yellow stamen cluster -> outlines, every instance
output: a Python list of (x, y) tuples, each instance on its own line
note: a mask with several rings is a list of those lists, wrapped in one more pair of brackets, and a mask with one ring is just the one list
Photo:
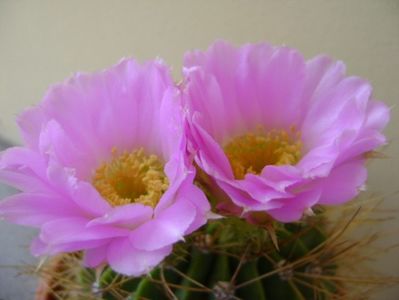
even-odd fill
[(267, 165), (295, 165), (300, 159), (302, 145), (299, 132), (293, 126), (289, 131), (283, 130), (273, 130), (265, 133), (263, 129), (258, 129), (255, 133), (251, 132), (237, 137), (227, 143), (224, 147), (224, 151), (231, 165), (234, 175), (236, 179), (243, 179), (247, 173), (260, 174), (263, 168)]
[(159, 158), (155, 155), (146, 155), (143, 149), (139, 149), (132, 152), (124, 152), (120, 154), (115, 148), (112, 152), (113, 157), (111, 161), (103, 164), (96, 171), (93, 177), (92, 183), (100, 194), (113, 206), (123, 205), (133, 203), (139, 203), (153, 207), (155, 207), (162, 195), (167, 189), (169, 184), (168, 180), (163, 170), (163, 165)]

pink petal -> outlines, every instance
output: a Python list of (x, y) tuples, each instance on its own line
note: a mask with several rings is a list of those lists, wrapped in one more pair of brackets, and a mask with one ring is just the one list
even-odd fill
[(184, 135), (182, 134), (183, 128), (181, 125), (183, 124), (183, 113), (181, 103), (181, 97), (176, 88), (169, 88), (164, 94), (160, 108), (159, 117), (159, 124), (163, 124), (160, 127), (160, 136), (163, 136), (162, 140), (163, 158), (169, 159), (175, 152), (185, 151), (186, 144), (186, 140)]
[[(267, 128), (286, 128), (299, 122), (302, 117), (303, 101), (301, 95), (304, 85), (305, 63), (301, 54), (295, 50), (287, 47), (272, 47), (266, 44), (245, 45), (238, 48), (220, 40), (214, 44), (205, 52), (194, 52), (185, 54), (185, 75), (188, 80), (188, 94), (193, 110), (201, 112), (206, 120), (205, 128), (219, 141), (221, 135), (239, 134), (243, 130), (263, 125)], [(212, 126), (212, 130), (208, 130), (209, 126)]]
[(210, 204), (208, 200), (204, 194), (203, 191), (193, 184), (192, 185), (192, 180), (186, 182), (183, 187), (179, 190), (179, 194), (177, 196), (177, 201), (183, 201), (190, 202), (194, 206), (195, 210), (195, 214), (194, 219), (189, 227), (185, 232), (185, 236), (196, 230), (207, 222), (207, 215), (211, 209)]
[[(323, 142), (332, 140), (328, 135), (330, 130), (335, 135), (345, 129), (352, 129), (354, 125), (358, 129), (364, 117), (365, 108), (365, 104), (371, 93), (371, 86), (366, 82), (358, 78), (350, 77), (343, 80), (336, 86), (324, 94), (323, 98), (313, 104), (307, 113), (301, 129), (303, 143), (307, 149), (312, 148)], [(350, 119), (355, 116), (355, 120)], [(351, 111), (350, 117), (347, 116)]]
[(93, 227), (87, 227), (88, 221), (87, 219), (79, 217), (71, 217), (69, 218), (62, 218), (46, 223), (41, 227), (40, 238), (43, 241), (49, 244), (64, 244), (68, 243), (101, 240), (121, 236), (126, 236), (129, 234), (129, 230), (105, 225), (100, 225)]
[(89, 227), (100, 225), (113, 225), (117, 227), (123, 227), (127, 228), (131, 230), (138, 226), (146, 221), (151, 219), (153, 213), (153, 209), (151, 207), (140, 204), (129, 204), (127, 205), (117, 206), (112, 208), (108, 213), (101, 217), (92, 219), (87, 225)]
[(281, 208), (274, 209), (268, 210), (268, 214), (269, 214), (275, 219), (281, 222), (291, 222), (299, 220), (302, 216), (303, 212), (308, 208), (310, 208), (319, 201), (320, 195), (320, 190), (314, 189), (307, 192), (303, 192), (296, 196), (291, 198), (275, 200), (282, 204)]
[(167, 175), (170, 182), (169, 188), (165, 192), (162, 196), (155, 208), (155, 214), (158, 214), (158, 212), (162, 211), (171, 205), (175, 201), (177, 192), (185, 182), (189, 182), (192, 184), (195, 174), (194, 168), (191, 163), (186, 162), (182, 156), (174, 154), (165, 166), (164, 170)]
[(39, 150), (45, 155), (50, 155), (52, 159), (56, 159), (57, 163), (65, 167), (76, 169), (77, 178), (86, 179), (91, 177), (94, 168), (95, 169), (98, 163), (95, 157), (88, 152), (84, 153), (83, 149), (79, 147), (80, 145), (75, 145), (73, 138), (69, 137), (60, 125), (54, 120), (50, 120), (44, 127), (40, 135)]
[[(240, 185), (242, 189), (248, 192), (248, 194), (256, 200), (263, 204), (267, 204), (270, 200), (275, 199), (291, 197), (292, 195), (288, 192), (286, 192), (279, 187), (277, 182), (274, 186), (272, 182), (268, 181), (260, 176), (253, 175), (251, 174), (247, 174), (244, 180), (240, 181)], [(271, 208), (274, 206), (268, 207)]]
[(47, 124), (48, 119), (45, 115), (41, 107), (31, 108), (26, 110), (18, 116), (17, 121), (23, 139), (26, 145), (31, 148), (37, 150), (39, 147), (39, 139), (42, 127), (46, 122)]
[(235, 204), (246, 209), (248, 209), (254, 206), (257, 206), (261, 203), (249, 195), (248, 191), (245, 190), (240, 187), (240, 183), (233, 180), (225, 180), (227, 181), (220, 180), (216, 180), (218, 186), (222, 188), (228, 195)]
[(32, 255), (37, 256), (50, 255), (54, 255), (62, 253), (67, 253), (79, 251), (86, 249), (93, 249), (97, 248), (102, 247), (110, 243), (111, 239), (93, 240), (82, 241), (74, 242), (70, 242), (58, 244), (49, 244), (43, 241), (39, 238), (35, 238), (32, 242), (31, 247), (31, 251)]
[(73, 205), (66, 200), (59, 196), (43, 194), (38, 194), (23, 193), (11, 196), (0, 201), (0, 216), (11, 222), (17, 223), (18, 224), (39, 227), (45, 223), (63, 217), (70, 217), (79, 215), (79, 210)]
[(365, 126), (368, 128), (378, 130), (382, 130), (386, 126), (389, 121), (390, 117), (390, 111), (388, 107), (382, 102), (378, 101), (371, 101), (368, 106), (367, 111), (367, 118)]
[(233, 175), (230, 164), (226, 156), (219, 145), (216, 142), (196, 121), (194, 116), (193, 124), (190, 128), (191, 130), (190, 134), (193, 134), (192, 140), (194, 144), (193, 147), (196, 152), (196, 160), (199, 165), (203, 169), (209, 174), (216, 177), (229, 178), (233, 179)]
[(0, 181), (15, 187), (21, 190), (31, 192), (38, 192), (49, 191), (49, 186), (46, 180), (46, 165), (44, 160), (35, 152), (29, 149), (20, 147), (13, 147), (1, 152), (0, 157)]
[[(144, 147), (148, 152), (162, 155), (162, 149), (160, 135), (159, 112), (162, 101), (167, 90), (173, 87), (169, 69), (159, 61), (148, 62), (142, 65), (131, 59), (125, 59), (115, 66), (105, 71), (92, 74), (79, 73), (62, 84), (54, 85), (47, 94), (44, 100), (43, 107), (44, 112), (49, 119), (53, 119), (65, 133), (72, 144), (86, 156), (90, 157), (90, 162), (95, 161), (100, 163), (108, 158), (114, 146), (121, 150), (128, 150), (139, 147)], [(87, 166), (88, 162), (76, 155), (73, 163), (75, 168), (79, 168), (81, 163)]]
[(93, 186), (88, 183), (84, 182), (79, 182), (73, 190), (72, 188), (71, 197), (75, 203), (89, 214), (95, 217), (101, 216), (105, 214), (112, 209), (108, 202), (104, 200)]
[(176, 201), (175, 203), (161, 212), (152, 220), (140, 226), (130, 235), (130, 239), (133, 246), (138, 249), (150, 251), (162, 248), (183, 239), (183, 236), (194, 220), (196, 212), (196, 208), (189, 201)]
[(88, 249), (85, 251), (84, 258), (83, 262), (85, 266), (92, 268), (98, 267), (100, 265), (106, 263), (108, 250), (109, 245), (103, 245), (105, 246), (95, 247), (97, 248)]
[(149, 271), (160, 263), (165, 257), (171, 253), (173, 247), (168, 246), (152, 251), (144, 251), (136, 249), (127, 238), (120, 238), (113, 241), (108, 248), (107, 255), (107, 260), (112, 268), (119, 273), (131, 276), (140, 276), (150, 272)]
[(364, 159), (359, 159), (357, 160), (351, 161), (335, 168), (327, 178), (320, 180), (319, 184), (322, 190), (322, 193), (320, 199), (320, 204), (334, 205), (343, 203), (352, 199), (357, 196), (360, 190), (363, 186), (367, 178), (367, 171), (364, 165)]
[(312, 104), (323, 100), (322, 98), (332, 90), (333, 90), (338, 83), (344, 78), (346, 70), (345, 64), (340, 61), (335, 61), (328, 57), (324, 55), (320, 55), (313, 58), (306, 62), (305, 87), (303, 97), (307, 102), (308, 100), (308, 105), (312, 105)]

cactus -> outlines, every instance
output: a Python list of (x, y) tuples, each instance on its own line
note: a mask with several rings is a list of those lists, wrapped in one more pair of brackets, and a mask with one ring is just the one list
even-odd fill
[(175, 246), (173, 253), (159, 266), (147, 275), (139, 278), (127, 277), (116, 273), (108, 267), (92, 270), (81, 267), (81, 254), (66, 254), (53, 259), (39, 271), (45, 279), (51, 274), (52, 281), (46, 280), (44, 285), (51, 288), (47, 294), (38, 294), (37, 299), (127, 299), (131, 300), (146, 299), (176, 299), (187, 300), (202, 299), (225, 300), (229, 299), (290, 300), (319, 299), (368, 299), (364, 292), (372, 285), (397, 283), (397, 279), (360, 274), (360, 267), (365, 261), (364, 249), (376, 239), (374, 235), (351, 241), (346, 235), (348, 228), (364, 223), (365, 218), (352, 205), (349, 213), (340, 209), (340, 221), (321, 210), (297, 223), (284, 224), (273, 222), (264, 225), (252, 224), (235, 216), (212, 221)]

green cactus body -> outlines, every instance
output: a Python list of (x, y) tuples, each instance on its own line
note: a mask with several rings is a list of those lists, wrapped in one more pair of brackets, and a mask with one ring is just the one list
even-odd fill
[[(316, 216), (311, 219), (311, 224), (299, 223), (287, 224), (273, 223), (274, 233), (262, 226), (251, 224), (245, 220), (231, 217), (210, 222), (200, 230), (187, 237), (186, 241), (176, 244), (173, 252), (161, 265), (143, 277), (128, 277), (118, 274), (106, 266), (102, 271), (83, 268), (80, 264), (81, 256), (71, 256), (77, 262), (75, 268), (79, 272), (72, 277), (81, 288), (81, 294), (61, 299), (100, 299), (111, 300), (118, 299), (141, 300), (145, 299), (168, 300), (232, 300), (236, 299), (249, 300), (270, 300), (345, 299), (344, 284), (333, 280), (339, 270), (340, 263), (335, 258), (336, 254), (342, 254), (342, 249), (349, 247), (341, 241), (334, 242), (327, 230), (323, 217)], [(64, 262), (61, 269), (65, 269), (69, 262)], [(270, 236), (276, 236), (275, 242)]]
[[(179, 245), (169, 259), (160, 267), (152, 271), (149, 275), (138, 278), (129, 279), (120, 288), (129, 293), (132, 300), (145, 299), (167, 299), (190, 300), (201, 299), (224, 300), (233, 299), (254, 300), (293, 300), (314, 299), (317, 292), (317, 299), (332, 299), (337, 287), (333, 282), (318, 280), (317, 285), (314, 279), (302, 278), (298, 281), (295, 277), (296, 272), (308, 273), (312, 271), (312, 267), (319, 272), (323, 272), (322, 267), (317, 265), (317, 259), (306, 260), (308, 255), (316, 255), (314, 249), (323, 247), (327, 238), (321, 226), (303, 226), (299, 224), (275, 225), (279, 249), (274, 246), (267, 231), (262, 227), (250, 224), (237, 218), (230, 218), (212, 222), (185, 242)], [(116, 274), (108, 268), (101, 275), (102, 288), (106, 288), (107, 284), (111, 284)], [(336, 265), (322, 266), (329, 270), (330, 274), (336, 271)], [(105, 299), (118, 299), (108, 297)]]

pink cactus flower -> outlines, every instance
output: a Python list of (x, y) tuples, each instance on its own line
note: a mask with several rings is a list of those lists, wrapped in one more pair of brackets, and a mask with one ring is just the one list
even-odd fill
[(129, 275), (142, 275), (158, 264), (171, 252), (173, 244), (205, 223), (209, 205), (204, 195), (193, 183), (195, 171), (187, 155), (179, 93), (172, 80), (168, 69), (159, 61), (151, 61), (141, 65), (133, 60), (124, 60), (112, 68), (95, 74), (77, 74), (65, 82), (54, 86), (49, 90), (41, 104), (23, 113), (18, 120), (25, 146), (11, 148), (0, 154), (0, 180), (22, 191), (0, 202), (0, 216), (11, 222), (39, 228), (40, 234), (32, 244), (32, 252), (36, 255), (50, 255), (62, 252), (85, 250), (85, 264), (94, 267), (107, 263), (118, 272)]
[(250, 211), (264, 211), (277, 220), (287, 222), (299, 220), (303, 214), (317, 204), (332, 205), (343, 203), (355, 197), (364, 186), (367, 176), (365, 161), (369, 153), (387, 141), (381, 132), (389, 120), (389, 110), (383, 103), (373, 100), (371, 85), (364, 80), (356, 77), (346, 77), (344, 64), (321, 55), (306, 61), (297, 50), (286, 47), (274, 47), (267, 44), (249, 44), (237, 48), (225, 42), (217, 42), (206, 51), (194, 51), (186, 54), (184, 62), (185, 81), (183, 85), (184, 97), (188, 112), (186, 131), (192, 148), (196, 154), (195, 161), (229, 197), (234, 205), (240, 207), (243, 215)]

